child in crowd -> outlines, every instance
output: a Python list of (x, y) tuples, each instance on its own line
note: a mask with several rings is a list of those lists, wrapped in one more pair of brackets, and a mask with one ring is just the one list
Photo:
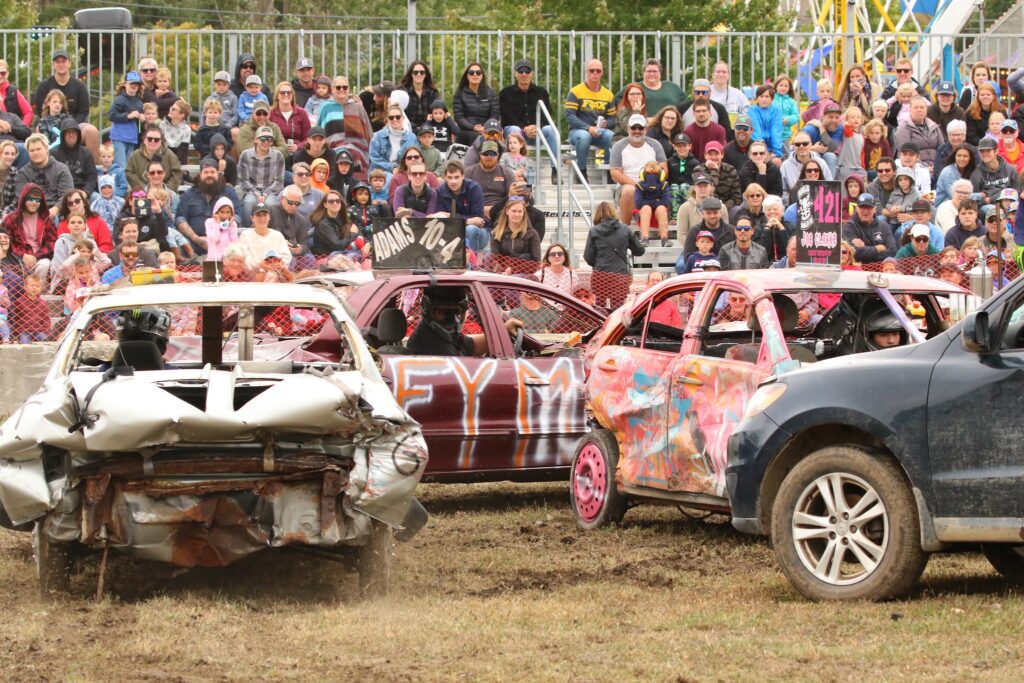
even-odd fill
[(218, 164), (219, 171), (224, 182), (233, 186), (238, 184), (237, 162), (229, 153), (228, 137), (220, 134), (216, 134), (211, 137), (210, 143), (211, 145), (210, 155)]
[(99, 175), (98, 183), (99, 196), (92, 201), (90, 207), (92, 211), (98, 215), (109, 225), (115, 225), (118, 218), (124, 207), (124, 199), (115, 194), (115, 181), (113, 176), (109, 174)]
[(517, 180), (525, 180), (532, 185), (534, 173), (528, 158), (525, 154), (527, 148), (525, 137), (517, 130), (510, 132), (506, 142), (506, 150), (501, 156), (499, 161), (500, 165), (515, 173)]
[(837, 165), (837, 178), (842, 181), (855, 174), (864, 174), (862, 163), (863, 151), (865, 142), (861, 129), (864, 122), (864, 114), (858, 106), (850, 106), (845, 112), (845, 119), (843, 129), (844, 141), (839, 151)]
[(49, 309), (46, 301), (41, 298), (43, 287), (42, 279), (38, 275), (30, 274), (24, 278), (24, 293), (14, 303), (13, 330), (18, 336), (20, 343), (27, 344), (33, 341), (44, 341), (49, 338), (51, 323)]
[(80, 257), (88, 260), (92, 263), (97, 274), (101, 274), (112, 265), (110, 258), (98, 249), (96, 243), (87, 237), (81, 237), (74, 244), (71, 256), (62, 266), (58, 275), (62, 280), (69, 280), (73, 272), (73, 263), (75, 259)]
[(158, 107), (155, 102), (146, 102), (143, 106), (143, 122), (142, 127), (143, 129), (150, 124), (159, 124)]
[(74, 120), (68, 113), (67, 100), (62, 91), (55, 89), (49, 92), (44, 100), (40, 117), (36, 122), (35, 131), (47, 135), (52, 147), (60, 143), (60, 129), (65, 120)]
[(979, 264), (980, 242), (979, 237), (972, 236), (965, 239), (960, 248), (958, 262), (962, 270), (967, 271)]
[(359, 230), (361, 235), (369, 241), (371, 234), (370, 227), (374, 217), (384, 217), (386, 213), (381, 214), (381, 206), (377, 204), (372, 204), (370, 188), (357, 180), (351, 191), (351, 200), (348, 210), (349, 217)]
[(711, 231), (705, 230), (698, 232), (695, 242), (697, 248), (697, 252), (690, 254), (684, 263), (681, 271), (677, 263), (677, 274), (686, 274), (692, 272), (698, 262), (707, 259), (717, 258), (712, 251), (715, 241), (714, 235)]
[(369, 176), (371, 203), (374, 205), (388, 204), (389, 187), (391, 178), (391, 174), (379, 168), (370, 171)]
[(254, 103), (261, 100), (270, 104), (266, 96), (262, 91), (262, 79), (258, 76), (254, 74), (247, 76), (245, 84), (245, 91), (238, 97), (238, 119), (241, 124), (251, 119)]
[(883, 157), (892, 157), (892, 151), (887, 138), (887, 130), (884, 122), (873, 118), (864, 125), (864, 146), (862, 152), (862, 166), (867, 172), (869, 181), (873, 180), (877, 175), (875, 168), (879, 159)]
[(670, 187), (672, 202), (670, 215), (674, 216), (678, 214), (679, 208), (688, 197), (693, 180), (693, 169), (701, 162), (691, 153), (692, 147), (692, 141), (687, 133), (676, 133), (672, 138), (673, 153), (668, 159), (668, 180)]
[(158, 110), (157, 114), (159, 119), (165, 118), (168, 114), (171, 107), (179, 98), (172, 88), (172, 75), (169, 69), (164, 67), (157, 70), (155, 77), (155, 84), (154, 95)]
[(208, 99), (216, 99), (221, 106), (219, 125), (230, 130), (238, 125), (237, 109), (238, 105), (238, 98), (230, 89), (230, 74), (226, 71), (218, 71), (214, 77), (214, 88)]
[(890, 193), (888, 206), (882, 211), (895, 231), (901, 223), (913, 219), (912, 212), (912, 205), (920, 196), (916, 189), (913, 171), (907, 168), (899, 168), (896, 173), (894, 190)]
[(916, 188), (919, 195), (930, 200), (935, 197), (927, 197), (931, 189), (931, 172), (927, 165), (919, 161), (919, 146), (913, 142), (907, 142), (899, 149), (899, 158), (895, 164), (897, 173), (901, 167), (908, 169), (912, 172)]
[(888, 99), (889, 111), (887, 118), (888, 122), (895, 128), (906, 122), (910, 122), (910, 102), (917, 93), (913, 83), (903, 83), (896, 87), (895, 94)]
[(3, 343), (10, 343), (12, 334), (9, 322), (9, 314), (10, 300), (8, 291), (3, 282), (3, 271), (0, 269), (0, 340)]
[(315, 158), (310, 165), (310, 185), (321, 192), (325, 195), (330, 189), (327, 184), (327, 180), (330, 175), (330, 164), (323, 158)]
[(939, 253), (939, 263), (941, 267), (943, 265), (955, 267), (959, 265), (959, 253), (956, 247), (950, 246), (944, 246)]
[(199, 128), (194, 134), (192, 140), (193, 145), (202, 158), (211, 154), (212, 140), (214, 135), (221, 135), (225, 140), (231, 137), (231, 128), (221, 124), (223, 109), (221, 102), (214, 97), (210, 97), (203, 103), (203, 120)]
[(668, 236), (668, 211), (671, 204), (671, 191), (664, 172), (658, 162), (650, 161), (645, 164), (640, 179), (636, 184), (635, 203), (638, 213), (641, 240), (641, 244), (647, 246), (653, 216), (657, 220), (661, 246), (671, 246)]
[(168, 192), (162, 188), (150, 188), (145, 196), (149, 203), (148, 208), (141, 204), (137, 205), (136, 215), (139, 234), (137, 238), (140, 250), (145, 249), (158, 253), (162, 250), (170, 250), (171, 248), (168, 238), (167, 220), (164, 208), (167, 204), (169, 199)]
[(320, 107), (324, 104), (332, 100), (331, 94), (332, 80), (327, 76), (321, 75), (314, 81), (314, 93), (306, 102), (305, 109), (314, 125), (317, 120)]
[(114, 161), (123, 169), (129, 157), (138, 146), (139, 140), (139, 124), (143, 114), (143, 102), (141, 97), (142, 81), (140, 74), (134, 71), (130, 71), (120, 86), (108, 113), (108, 117), (112, 124), (109, 135), (115, 154)]
[(435, 134), (435, 130), (428, 122), (420, 127), (417, 138), (419, 145), (427, 171), (440, 175), (444, 159), (439, 149), (434, 146)]
[(336, 153), (335, 161), (336, 173), (328, 178), (328, 186), (342, 194), (343, 198), (346, 203), (351, 203), (351, 194), (352, 190), (359, 181), (356, 177), (353, 170), (352, 156), (348, 151), (343, 148)]
[(188, 120), (191, 113), (191, 106), (183, 99), (178, 99), (170, 106), (167, 116), (161, 120), (160, 125), (166, 146), (177, 155), (179, 162), (184, 165), (188, 160), (189, 145), (192, 137), (192, 130)]
[(865, 185), (863, 177), (859, 174), (854, 174), (847, 178), (843, 185), (845, 192), (843, 199), (841, 215), (841, 220), (844, 222), (852, 219), (856, 212), (856, 208), (859, 195), (865, 192)]
[(91, 293), (91, 289), (100, 283), (99, 277), (91, 261), (83, 257), (76, 257), (70, 263), (72, 270), (65, 293), (64, 302), (64, 309), (65, 315), (69, 315), (78, 309), (85, 298)]
[[(97, 176), (106, 175), (112, 176), (114, 180), (114, 195), (123, 199), (127, 196), (128, 188), (124, 167), (115, 163), (115, 151), (112, 144), (107, 143), (100, 146), (99, 153), (99, 163), (96, 168)], [(98, 194), (89, 199), (94, 199)]]
[(231, 244), (238, 241), (238, 225), (235, 219), (234, 208), (231, 200), (226, 197), (222, 197), (215, 202), (213, 214), (205, 223), (208, 244), (206, 260), (211, 261), (220, 261), (227, 247)]
[(54, 245), (53, 256), (50, 266), (50, 289), (51, 293), (57, 292), (63, 279), (62, 274), (63, 267), (68, 261), (72, 261), (76, 256), (75, 248), (78, 242), (83, 239), (89, 239), (93, 237), (88, 231), (85, 217), (81, 214), (73, 214), (66, 219), (68, 232), (59, 235)]
[(989, 117), (987, 130), (985, 137), (993, 139), (998, 143), (1002, 140), (1001, 128), (1006, 119), (1005, 113), (998, 111), (992, 111)]
[(455, 124), (449, 115), (444, 101), (439, 99), (434, 101), (431, 105), (431, 111), (426, 123), (433, 127), (435, 136), (433, 146), (443, 154), (447, 152), (451, 144), (454, 140), (457, 129)]
[(893, 143), (893, 138), (894, 128), (890, 124), (888, 120), (889, 107), (887, 101), (883, 99), (877, 99), (872, 102), (871, 109), (872, 121), (877, 121), (883, 125), (883, 137), (891, 147)]

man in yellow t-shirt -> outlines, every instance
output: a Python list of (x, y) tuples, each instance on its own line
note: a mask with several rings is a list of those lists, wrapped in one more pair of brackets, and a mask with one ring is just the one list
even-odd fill
[(569, 143), (575, 147), (577, 163), (586, 178), (586, 163), (591, 145), (604, 149), (607, 158), (610, 152), (615, 111), (613, 103), (613, 93), (601, 83), (603, 68), (601, 60), (593, 59), (587, 63), (585, 80), (570, 90), (565, 100), (565, 113), (570, 125)]

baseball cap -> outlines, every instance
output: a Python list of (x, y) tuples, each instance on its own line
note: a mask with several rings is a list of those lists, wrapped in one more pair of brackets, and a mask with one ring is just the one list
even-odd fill
[(930, 232), (928, 226), (921, 224), (915, 224), (911, 229), (911, 235), (913, 238), (922, 237), (930, 237)]
[(254, 215), (258, 213), (270, 213), (270, 209), (268, 205), (263, 202), (259, 202), (254, 206), (252, 213)]
[(348, 162), (346, 163), (353, 164), (353, 160), (352, 156), (350, 152), (346, 150), (341, 150), (336, 154), (335, 161), (336, 164), (343, 162)]
[(482, 154), (490, 152), (499, 153), (500, 149), (498, 143), (490, 140), (486, 141), (481, 145), (480, 152)]
[(749, 115), (743, 114), (739, 114), (736, 118), (734, 125), (734, 129), (741, 127), (752, 128), (752, 120)]
[(703, 173), (699, 173), (694, 176), (694, 185), (705, 183), (708, 184), (713, 184), (713, 179), (708, 175)]
[(219, 164), (218, 160), (212, 157), (208, 156), (202, 159), (200, 163), (200, 169), (210, 168), (219, 169)]
[(315, 81), (315, 85), (322, 85), (331, 86), (333, 82), (331, 78), (325, 75), (320, 75), (322, 76), (317, 77)]
[(642, 114), (632, 114), (629, 118), (627, 124), (628, 127), (631, 127), (635, 125), (641, 125), (647, 128), (647, 118)]
[(317, 137), (326, 137), (326, 132), (324, 128), (320, 126), (312, 126), (307, 135), (308, 138)]
[(977, 148), (980, 150), (994, 150), (998, 148), (997, 142), (993, 139), (989, 137), (983, 137), (978, 143)]
[(986, 254), (986, 261), (990, 259), (999, 259), (1000, 257), (998, 251), (993, 249)]
[(723, 152), (723, 147), (721, 143), (716, 140), (712, 140), (706, 144), (704, 150), (705, 154), (709, 151), (716, 150), (719, 152)]
[(931, 212), (932, 206), (930, 202), (926, 200), (922, 199), (918, 199), (913, 202), (911, 210), (912, 212), (921, 211), (926, 211)]
[(673, 144), (692, 144), (690, 137), (685, 133), (678, 133), (673, 136), (672, 141)]
[(501, 126), (498, 120), (492, 118), (487, 120), (486, 120), (483, 126), (485, 132), (501, 132)]
[(267, 126), (262, 126), (257, 129), (256, 134), (257, 139), (265, 137), (274, 138), (274, 134), (273, 129)]
[[(280, 256), (276, 250), (267, 250), (264, 254), (264, 259), (276, 258), (280, 258)], [(254, 212), (255, 214), (255, 209)]]
[(253, 112), (258, 110), (269, 111), (270, 107), (268, 102), (264, 100), (260, 99), (255, 101), (253, 105)]
[(857, 203), (858, 206), (868, 206), (875, 207), (875, 199), (873, 195), (869, 193), (863, 193), (858, 196)]
[(140, 74), (136, 71), (129, 71), (126, 75), (125, 79), (126, 83), (142, 83), (142, 79)]
[(524, 58), (517, 61), (514, 68), (518, 71), (521, 68), (528, 68), (532, 70), (534, 69), (532, 62), (528, 59)]
[(53, 51), (51, 61), (55, 61), (60, 58), (70, 59), (68, 51), (63, 49), (60, 49)]
[(712, 268), (721, 270), (721, 262), (716, 258), (706, 258), (708, 259), (697, 260), (693, 271), (698, 272)]
[(984, 215), (986, 219), (992, 216), (997, 215), (997, 208), (993, 205), (987, 205), (984, 209)]
[(298, 60), (295, 68), (298, 70), (308, 68), (314, 68), (313, 61), (307, 57), (303, 57)]
[(215, 82), (219, 81), (230, 82), (231, 78), (229, 72), (221, 70), (215, 73), (213, 80)]
[(1016, 131), (1018, 130), (1018, 125), (1015, 119), (1010, 118), (1003, 121), (1000, 131), (1005, 131), (1009, 129)]
[(693, 85), (693, 89), (702, 88), (710, 88), (711, 84), (709, 80), (704, 78), (700, 78), (695, 80)]
[(246, 86), (255, 84), (256, 85), (262, 85), (262, 80), (258, 75), (252, 74), (247, 77), (245, 83)]
[(715, 197), (709, 197), (704, 199), (701, 206), (701, 210), (721, 210), (723, 205), (721, 201)]
[(434, 135), (435, 133), (434, 127), (428, 124), (422, 124), (417, 131), (417, 135), (429, 134)]
[(920, 148), (916, 143), (912, 142), (905, 142), (900, 149), (900, 153), (907, 152), (920, 153)]
[(955, 87), (951, 81), (941, 81), (936, 88), (936, 94), (948, 94), (955, 95)]
[(833, 101), (829, 101), (825, 106), (823, 110), (823, 114), (834, 113), (842, 113), (842, 109), (839, 104)]
[(706, 230), (702, 230), (697, 233), (696, 239), (707, 238), (712, 240), (716, 239), (714, 235), (711, 231)]
[(372, 87), (372, 91), (375, 96), (386, 96), (395, 90), (395, 84), (391, 80), (386, 80)]

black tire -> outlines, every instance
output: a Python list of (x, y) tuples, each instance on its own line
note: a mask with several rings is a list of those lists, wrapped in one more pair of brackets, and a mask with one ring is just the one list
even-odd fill
[(392, 527), (374, 520), (372, 524), (371, 536), (367, 544), (360, 549), (357, 565), (360, 590), (363, 596), (369, 598), (376, 598), (385, 596), (389, 593), (392, 577), (392, 562), (393, 556), (394, 534)]
[(1004, 577), (1011, 582), (1019, 584), (1024, 583), (1024, 544), (986, 544), (982, 544), (982, 552), (995, 569)]
[(607, 430), (597, 429), (585, 435), (577, 447), (570, 472), (570, 504), (577, 522), (582, 529), (591, 530), (621, 522), (627, 507), (627, 499), (617, 489), (615, 476), (619, 453), (619, 449), (615, 436)]
[[(783, 481), (773, 506), (771, 530), (774, 549), (784, 573), (798, 591), (812, 600), (864, 599), (881, 600), (904, 593), (914, 585), (926, 566), (929, 556), (920, 546), (920, 525), (915, 501), (899, 469), (889, 460), (852, 447), (837, 446), (820, 449), (796, 465)], [(829, 505), (826, 496), (830, 499), (842, 496), (840, 503)]]
[(42, 522), (37, 522), (33, 529), (33, 549), (41, 596), (45, 599), (49, 599), (59, 595), (67, 594), (70, 589), (70, 579), (72, 558), (69, 545), (50, 542), (42, 531)]

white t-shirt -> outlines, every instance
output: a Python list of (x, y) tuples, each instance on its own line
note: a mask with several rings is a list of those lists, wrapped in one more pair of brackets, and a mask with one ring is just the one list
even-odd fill
[(629, 144), (628, 138), (621, 140), (614, 145), (611, 152), (610, 163), (611, 168), (622, 168), (624, 173), (629, 177), (639, 180), (640, 173), (647, 162), (654, 161), (661, 163), (667, 161), (664, 150), (661, 144), (648, 137), (640, 147), (634, 147)]
[(258, 234), (254, 227), (240, 231), (239, 241), (247, 250), (247, 267), (252, 268), (263, 261), (266, 253), (271, 250), (275, 251), (285, 265), (289, 264), (293, 256), (287, 242), (282, 233), (274, 229), (269, 229), (267, 234), (262, 236)]

